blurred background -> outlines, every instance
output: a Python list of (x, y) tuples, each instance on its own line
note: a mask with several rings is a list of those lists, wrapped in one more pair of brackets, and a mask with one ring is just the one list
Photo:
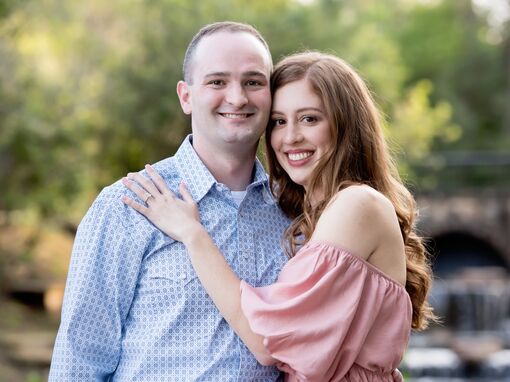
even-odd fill
[(436, 280), (430, 299), (443, 322), (413, 336), (401, 368), (411, 381), (510, 381), (510, 0), (208, 0), (109, 0), (70, 1), (48, 0), (0, 0), (0, 381), (35, 382), (46, 380), (74, 234), (83, 215), (101, 188), (144, 165), (172, 155), (190, 128), (179, 106), (175, 90), (187, 44), (198, 29), (206, 23), (227, 19), (252, 23), (266, 36), (276, 62), (283, 55), (304, 49), (318, 49), (339, 55), (350, 63), (366, 78), (386, 118), (386, 131), (402, 175), (417, 198), (421, 211), (419, 228), (428, 239)]

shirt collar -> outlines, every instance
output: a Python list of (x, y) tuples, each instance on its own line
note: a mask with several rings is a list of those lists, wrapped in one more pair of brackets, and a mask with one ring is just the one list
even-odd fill
[(253, 179), (253, 182), (249, 185), (247, 189), (257, 186), (261, 186), (262, 190), (262, 194), (264, 202), (268, 204), (273, 205), (278, 204), (272, 193), (270, 189), (269, 183), (268, 176), (261, 162), (256, 157), (255, 166), (255, 171)]
[[(174, 156), (175, 164), (177, 170), (186, 184), (194, 200), (198, 202), (202, 199), (217, 182), (214, 177), (200, 159), (192, 146), (192, 136), (191, 134), (186, 137)], [(257, 158), (255, 164), (255, 169), (252, 183), (247, 188), (247, 190), (254, 187), (262, 186), (263, 200), (269, 204), (275, 204), (275, 201), (269, 190), (268, 178), (263, 166)]]

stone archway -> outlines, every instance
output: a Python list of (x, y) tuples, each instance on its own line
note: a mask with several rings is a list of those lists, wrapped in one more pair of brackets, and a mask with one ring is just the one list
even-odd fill
[(435, 275), (442, 278), (454, 277), (467, 268), (484, 267), (500, 268), (510, 274), (510, 262), (492, 243), (484, 238), (466, 231), (454, 230), (455, 231), (444, 232), (433, 237), (428, 246), (432, 256), (432, 264)]
[(418, 225), (420, 232), (427, 237), (435, 238), (452, 233), (465, 233), (468, 240), (468, 236), (486, 243), (503, 258), (506, 263), (510, 265), (510, 193), (504, 192), (499, 193), (493, 192), (464, 192), (453, 195), (438, 194), (422, 195), (417, 197), (420, 214)]

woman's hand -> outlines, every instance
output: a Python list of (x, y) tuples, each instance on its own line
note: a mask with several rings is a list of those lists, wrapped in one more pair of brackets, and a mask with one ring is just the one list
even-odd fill
[(143, 215), (164, 233), (176, 240), (184, 243), (188, 240), (192, 239), (194, 234), (198, 233), (204, 228), (200, 223), (200, 218), (198, 208), (191, 195), (183, 182), (178, 186), (183, 199), (179, 199), (167, 186), (163, 178), (149, 165), (144, 166), (150, 178), (150, 180), (138, 173), (129, 173), (127, 177), (122, 179), (123, 184), (137, 195), (145, 204), (140, 204), (126, 196), (121, 197), (123, 202)]

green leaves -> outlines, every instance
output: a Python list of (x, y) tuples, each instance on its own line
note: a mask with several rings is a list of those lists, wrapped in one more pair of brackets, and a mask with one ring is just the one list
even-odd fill
[(473, 11), (470, 1), (445, 0), (427, 3), (411, 1), (370, 0), (353, 2), (331, 0), (300, 2), (288, 0), (247, 2), (239, 0), (204, 1), (193, 0), (111, 1), (64, 2), (56, 0), (16, 2), (10, 1), (0, 3), (0, 182), (2, 186), (0, 210), (35, 209), (44, 217), (64, 217), (75, 224), (99, 189), (127, 173), (172, 154), (189, 130), (189, 121), (181, 111), (175, 91), (176, 82), (180, 79), (185, 48), (196, 31), (206, 23), (226, 19), (248, 22), (259, 28), (271, 46), (274, 59), (302, 49), (316, 49), (334, 53), (350, 62), (368, 82), (386, 118), (388, 136), (397, 148), (406, 148), (398, 158), (402, 169), (411, 174), (414, 166), (435, 151), (454, 146), (460, 149), (502, 147), (505, 141), (503, 123), (509, 92), (505, 80), (503, 53), (504, 40), (499, 44), (479, 38), (488, 30), (486, 17)]

